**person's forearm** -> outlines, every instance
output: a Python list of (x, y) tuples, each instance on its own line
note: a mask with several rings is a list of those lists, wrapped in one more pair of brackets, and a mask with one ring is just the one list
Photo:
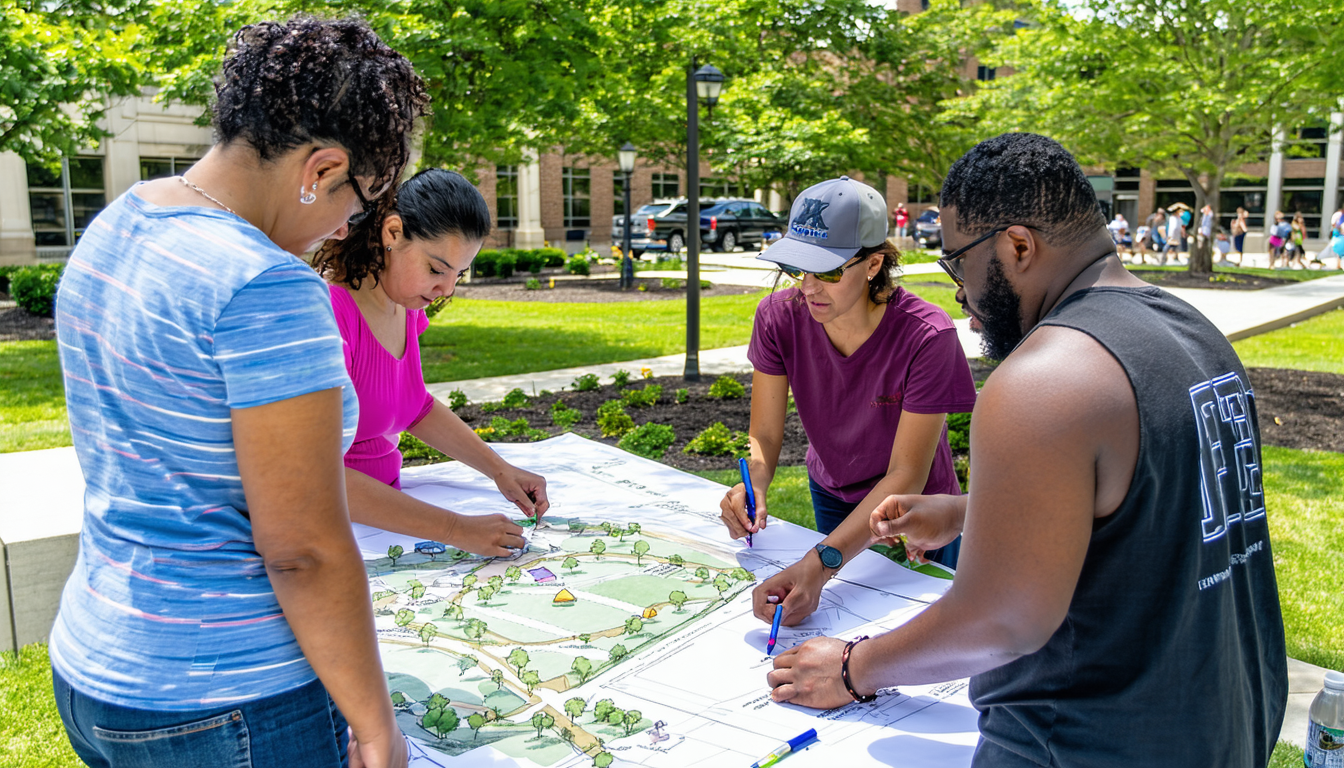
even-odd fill
[(882, 500), (891, 495), (921, 493), (927, 481), (926, 478), (913, 477), (914, 473), (897, 470), (883, 477), (846, 518), (823, 542), (840, 550), (846, 563), (863, 550), (873, 545), (878, 539), (872, 533), (869, 521), (872, 512)]
[(459, 518), (459, 514), (422, 501), (356, 470), (346, 467), (345, 478), (350, 519), (354, 522), (423, 539), (447, 543), (452, 542)]
[(749, 451), (748, 466), (754, 485), (761, 488), (767, 488), (772, 482), (777, 469), (779, 455), (782, 449), (782, 440), (778, 437), (771, 435), (749, 435)]
[(508, 465), (502, 458), (445, 404), (436, 400), (429, 414), (409, 430), (411, 434), (438, 450), (493, 479)]

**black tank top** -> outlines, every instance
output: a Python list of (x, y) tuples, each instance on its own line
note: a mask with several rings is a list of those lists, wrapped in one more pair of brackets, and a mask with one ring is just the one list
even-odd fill
[(1265, 766), (1278, 737), (1287, 697), (1286, 652), (1262, 487), (1260, 439), (1254, 395), (1241, 363), (1226, 338), (1194, 308), (1159, 289), (1102, 287), (1071, 294), (1040, 323), (1081, 330), (1106, 348), (1125, 370), (1139, 406), (1140, 444), (1134, 479), (1116, 512), (1095, 522), (1083, 568), (1065, 620), (1041, 650), (971, 679), (970, 697), (982, 716), (974, 766), (1203, 767)]

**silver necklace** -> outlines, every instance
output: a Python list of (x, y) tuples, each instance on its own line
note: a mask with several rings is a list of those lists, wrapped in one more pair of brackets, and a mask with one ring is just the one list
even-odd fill
[(208, 200), (214, 203), (228, 212), (237, 215), (235, 211), (208, 193), (198, 186), (182, 176), (175, 177), (184, 185), (200, 194)]

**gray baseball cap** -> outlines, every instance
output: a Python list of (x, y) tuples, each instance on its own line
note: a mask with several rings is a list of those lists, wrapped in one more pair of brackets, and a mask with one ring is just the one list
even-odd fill
[(851, 259), (862, 249), (881, 245), (887, 238), (888, 222), (885, 201), (875, 189), (861, 182), (843, 176), (811, 186), (799, 195), (793, 203), (784, 237), (760, 254), (757, 258), (809, 272), (825, 272), (838, 268)]

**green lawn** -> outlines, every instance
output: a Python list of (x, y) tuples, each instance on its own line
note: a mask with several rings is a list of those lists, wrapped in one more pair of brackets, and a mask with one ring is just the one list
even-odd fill
[(1246, 367), (1267, 367), (1319, 371), (1344, 374), (1344, 309), (1337, 309), (1281, 329), (1235, 342), (1234, 347)]
[(70, 445), (70, 440), (56, 341), (0, 342), (0, 452), (40, 449)]
[[(1263, 268), (1227, 266), (1215, 266), (1213, 270), (1215, 275), (1240, 275), (1264, 277), (1293, 282), (1301, 282), (1333, 276), (1341, 274), (1338, 270), (1278, 270)], [(1132, 270), (1158, 271), (1169, 272), (1188, 272), (1188, 267), (1175, 265), (1164, 266), (1150, 265), (1126, 264), (1126, 268)]]

